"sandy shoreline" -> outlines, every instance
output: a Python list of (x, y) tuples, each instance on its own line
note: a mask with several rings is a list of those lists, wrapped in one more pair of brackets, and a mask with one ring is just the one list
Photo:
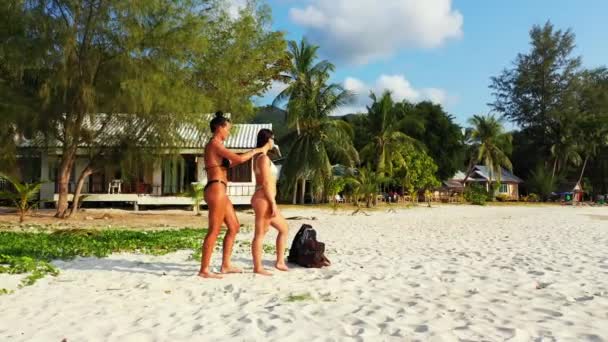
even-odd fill
[[(209, 340), (265, 341), (272, 340), (321, 341), (364, 340), (368, 341), (453, 340), (529, 341), (536, 340), (608, 341), (608, 229), (606, 208), (445, 206), (436, 208), (398, 209), (396, 213), (372, 212), (370, 216), (350, 216), (345, 211), (336, 214), (320, 209), (287, 209), (285, 215), (315, 216), (319, 219), (311, 222), (328, 248), (328, 256), (334, 265), (324, 269), (294, 269), (268, 278), (251, 275), (250, 250), (239, 248), (234, 255), (235, 265), (244, 267), (248, 273), (229, 276), (219, 281), (202, 280), (194, 276), (198, 263), (190, 259), (190, 250), (162, 256), (115, 254), (106, 259), (81, 258), (68, 262), (54, 262), (62, 270), (58, 278), (48, 277), (33, 285), (1, 297), (0, 340), (7, 341), (136, 341), (170, 341)], [(21, 276), (0, 275), (0, 288), (16, 288)], [(291, 239), (303, 221), (290, 221)], [(251, 240), (252, 232), (244, 232), (238, 240)], [(273, 231), (266, 237), (266, 243), (273, 243), (275, 235)], [(214, 253), (214, 266), (219, 266), (220, 253)], [(267, 265), (271, 265), (273, 256), (265, 255)]]

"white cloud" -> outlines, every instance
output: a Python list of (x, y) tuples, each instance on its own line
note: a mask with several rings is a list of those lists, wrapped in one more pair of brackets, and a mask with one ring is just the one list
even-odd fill
[(362, 94), (360, 93), (368, 92), (369, 90), (363, 81), (360, 80), (355, 78), (349, 77), (348, 76), (345, 80), (343, 85), (345, 89), (349, 90), (357, 94)]
[(393, 100), (398, 101), (407, 100), (411, 102), (430, 101), (437, 104), (447, 105), (457, 98), (449, 95), (445, 90), (437, 88), (423, 88), (417, 89), (406, 79), (404, 75), (386, 75), (384, 74), (379, 76), (373, 84), (368, 84), (354, 77), (347, 77), (343, 83), (344, 88), (353, 92), (356, 94), (356, 101), (353, 105), (344, 107), (334, 113), (336, 115), (359, 112), (366, 112), (365, 106), (371, 103), (369, 96), (370, 91), (375, 93), (378, 97), (386, 90), (391, 91)]
[[(446, 105), (456, 102), (458, 98), (449, 94), (445, 90), (438, 88), (415, 88), (402, 74), (391, 75), (381, 74), (373, 83), (369, 84), (355, 77), (346, 77), (342, 84), (345, 89), (355, 93), (355, 101), (351, 104), (339, 108), (331, 115), (342, 115), (352, 113), (367, 113), (366, 105), (371, 105), (370, 92), (374, 92), (379, 97), (386, 90), (391, 91), (394, 102), (405, 100), (415, 103), (422, 101), (430, 101), (437, 104)], [(287, 87), (287, 84), (277, 81), (273, 81), (270, 88), (258, 100), (266, 103), (270, 103), (275, 99), (277, 95)]]
[(391, 90), (393, 97), (396, 101), (400, 101), (406, 99), (413, 102), (419, 100), (421, 97), (421, 92), (413, 88), (410, 82), (402, 75), (381, 75), (378, 79), (374, 88), (375, 92), (379, 95), (385, 90)]
[(377, 2), (366, 0), (311, 0), (310, 4), (304, 8), (298, 7), (291, 8), (289, 14), (292, 21), (308, 30), (307, 35), (333, 58), (361, 64), (381, 58), (390, 56), (400, 49), (413, 47), (432, 48), (442, 45), (446, 40), (462, 37), (463, 18), (460, 12), (452, 8), (452, 0), (384, 0)]
[(453, 98), (448, 98), (448, 94), (444, 90), (436, 88), (426, 88), (422, 91), (426, 98), (432, 102), (445, 105), (449, 101)]

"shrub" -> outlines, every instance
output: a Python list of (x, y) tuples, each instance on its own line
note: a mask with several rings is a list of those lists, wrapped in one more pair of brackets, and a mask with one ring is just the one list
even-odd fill
[(464, 198), (469, 202), (476, 205), (484, 205), (488, 198), (488, 194), (486, 190), (481, 184), (473, 183), (465, 188), (464, 193)]
[(534, 193), (530, 193), (527, 197), (527, 202), (537, 202), (539, 201), (539, 197), (538, 195)]
[(510, 196), (506, 194), (500, 194), (496, 195), (496, 200), (500, 202), (507, 202), (510, 198)]
[[(547, 200), (555, 189), (558, 182), (558, 177), (553, 177), (551, 171), (546, 169), (540, 164), (533, 172), (532, 170), (530, 177), (527, 181), (530, 190), (534, 191), (537, 202), (540, 196), (543, 200)], [(527, 197), (530, 198), (532, 194)]]
[(37, 206), (37, 200), (40, 189), (43, 183), (42, 182), (28, 183), (22, 183), (16, 178), (0, 173), (0, 180), (4, 180), (9, 182), (15, 190), (14, 192), (8, 191), (0, 191), (0, 199), (7, 200), (13, 203), (19, 213), (19, 222), (23, 223), (26, 213)]

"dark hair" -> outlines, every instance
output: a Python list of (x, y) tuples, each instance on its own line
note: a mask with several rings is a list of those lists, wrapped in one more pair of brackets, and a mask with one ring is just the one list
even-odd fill
[(274, 133), (269, 129), (262, 129), (258, 132), (257, 139), (257, 146), (255, 147), (263, 147), (272, 137), (273, 139)]
[(224, 117), (224, 113), (222, 111), (218, 111), (215, 113), (215, 117), (211, 120), (210, 125), (211, 132), (214, 133), (219, 127), (223, 127), (224, 126), (228, 123), (230, 123), (230, 119)]

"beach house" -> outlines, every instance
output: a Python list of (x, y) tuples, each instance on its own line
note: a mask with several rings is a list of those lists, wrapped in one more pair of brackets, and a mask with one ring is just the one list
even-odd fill
[[(179, 129), (180, 145), (168, 147), (144, 162), (140, 162), (126, 175), (122, 163), (113, 163), (106, 165), (86, 179), (82, 189), (82, 202), (100, 205), (115, 203), (128, 204), (137, 209), (142, 206), (169, 206), (192, 205), (192, 200), (182, 194), (194, 183), (206, 184), (207, 178), (203, 161), (204, 147), (211, 135), (208, 130), (200, 129), (192, 125), (182, 125)], [(40, 195), (41, 203), (49, 204), (58, 201), (58, 170), (62, 152), (61, 141), (38, 137), (33, 139), (20, 141), (18, 147), (18, 174), (23, 181), (44, 181)], [(243, 164), (230, 168), (228, 172), (228, 192), (234, 204), (248, 204), (255, 190), (252, 161)], [(226, 147), (236, 153), (242, 153), (255, 147), (258, 132), (262, 129), (272, 129), (272, 124), (235, 124), (232, 129), (232, 133), (225, 143)], [(89, 161), (90, 151), (86, 146), (82, 146), (78, 151), (68, 186), (70, 194), (74, 192), (78, 177)], [(122, 129), (110, 124), (103, 129), (110, 131)], [(95, 143), (104, 149), (104, 140)]]
[[(475, 183), (477, 183), (483, 186), (489, 191), (491, 183), (497, 182), (497, 175), (492, 175), (489, 169), (483, 165), (475, 165), (471, 171), (467, 179), (465, 172), (459, 171), (450, 179), (443, 183), (447, 186), (453, 186), (457, 188), (460, 188), (466, 178), (466, 182), (465, 186)], [(494, 188), (497, 195), (506, 195), (511, 199), (519, 199), (519, 185), (524, 181), (504, 168), (501, 168), (500, 184)]]

